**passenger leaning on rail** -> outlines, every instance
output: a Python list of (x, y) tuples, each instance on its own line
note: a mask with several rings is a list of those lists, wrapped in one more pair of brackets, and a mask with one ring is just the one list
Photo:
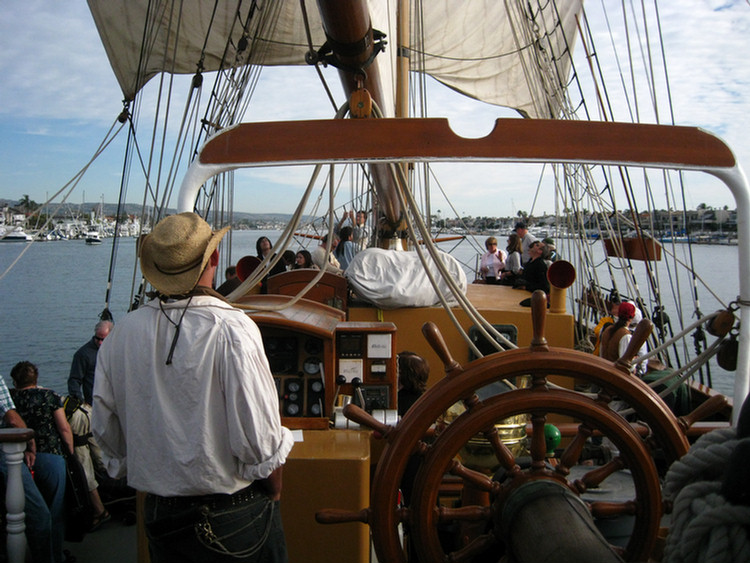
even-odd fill
[[(21, 472), (25, 501), (25, 518), (26, 532), (31, 560), (35, 562), (57, 562), (66, 560), (61, 552), (53, 550), (52, 507), (62, 507), (64, 502), (65, 480), (65, 466), (40, 467), (39, 471), (34, 470), (36, 463), (36, 451), (35, 440), (31, 440), (28, 444)], [(4, 379), (0, 376), (0, 420), (2, 427), (27, 428), (26, 423), (17, 411)], [(4, 487), (8, 487), (5, 455), (0, 448), (0, 475)], [(49, 499), (49, 505), (38, 488), (43, 487)], [(5, 490), (0, 491), (5, 497)]]
[[(14, 387), (10, 392), (19, 414), (30, 428), (35, 431), (36, 457), (33, 467), (35, 478), (37, 474), (45, 480), (38, 486), (48, 504), (51, 521), (51, 537), (53, 561), (63, 561), (63, 544), (65, 523), (64, 514), (64, 494), (59, 494), (58, 487), (64, 491), (66, 470), (64, 450), (71, 454), (74, 450), (72, 433), (61, 404), (60, 396), (53, 391), (38, 386), (38, 368), (30, 362), (24, 361), (15, 365), (11, 371)], [(48, 490), (47, 483), (52, 484), (52, 490)]]

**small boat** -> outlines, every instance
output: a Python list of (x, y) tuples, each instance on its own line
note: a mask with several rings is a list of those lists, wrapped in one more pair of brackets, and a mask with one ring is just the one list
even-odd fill
[(0, 234), (0, 242), (33, 242), (33, 236), (27, 233), (20, 227), (16, 227), (16, 228), (10, 231)]
[(85, 243), (89, 245), (97, 245), (102, 244), (102, 239), (98, 230), (89, 230), (86, 234), (85, 239)]

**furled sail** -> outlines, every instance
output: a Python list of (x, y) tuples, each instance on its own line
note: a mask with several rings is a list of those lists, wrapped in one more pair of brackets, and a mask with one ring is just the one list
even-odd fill
[[(425, 268), (431, 270), (433, 278), (437, 280), (438, 290), (451, 305), (459, 304), (452, 293), (450, 286), (442, 276), (432, 256), (426, 256), (424, 266), (416, 252), (394, 252), (377, 248), (368, 248), (355, 255), (345, 273), (351, 287), (360, 298), (381, 309), (394, 309), (404, 307), (426, 307), (437, 306), (441, 304), (440, 298), (425, 272)], [(460, 292), (465, 294), (467, 289), (467, 281), (465, 273), (457, 260), (447, 253), (439, 252), (438, 255)]]
[[(581, 11), (581, 0), (560, 1), (535, 8), (525, 3), (506, 3), (495, 0), (431, 0), (420, 4), (412, 23), (410, 52), (412, 70), (427, 73), (446, 85), (471, 97), (490, 103), (514, 108), (531, 117), (554, 117), (559, 110), (547, 102), (553, 94), (543, 83), (529, 79), (530, 68), (539, 66), (540, 57), (552, 62), (546, 72), (564, 82), (570, 67), (570, 53), (576, 33), (576, 15)], [(308, 44), (303, 14), (298, 0), (208, 2), (204, 1), (176, 2), (169, 0), (87, 0), (112, 67), (126, 99), (131, 99), (157, 73), (193, 74), (198, 70), (213, 71), (245, 58), (247, 63), (267, 65), (304, 65)], [(395, 1), (367, 0), (373, 27), (387, 34), (390, 47), (387, 51), (390, 64), (396, 54)], [(317, 8), (312, 2), (307, 2), (307, 13), (313, 45), (318, 48), (325, 40)], [(383, 70), (380, 60), (385, 92), (392, 92), (393, 72)], [(264, 47), (251, 54), (244, 52), (249, 40)], [(383, 108), (388, 116), (390, 108)]]

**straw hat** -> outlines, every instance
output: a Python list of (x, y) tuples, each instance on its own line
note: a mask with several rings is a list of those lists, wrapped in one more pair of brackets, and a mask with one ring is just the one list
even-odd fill
[(162, 219), (144, 239), (140, 249), (141, 270), (145, 278), (163, 295), (183, 295), (195, 287), (212, 254), (225, 234), (229, 230), (228, 226), (218, 231), (212, 231), (208, 223), (195, 213), (185, 212)]

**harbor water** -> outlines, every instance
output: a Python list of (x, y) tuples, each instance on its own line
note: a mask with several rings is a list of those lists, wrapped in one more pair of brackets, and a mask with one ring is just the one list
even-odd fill
[[(101, 245), (86, 245), (83, 240), (39, 242), (29, 246), (22, 243), (0, 244), (0, 300), (2, 304), (2, 321), (0, 325), (0, 373), (10, 386), (9, 370), (19, 361), (28, 360), (38, 365), (41, 385), (63, 394), (67, 392), (67, 380), (73, 353), (93, 335), (93, 329), (105, 305), (113, 240), (107, 237)], [(737, 268), (738, 250), (736, 246), (710, 245), (693, 245), (692, 250), (697, 273), (710, 281), (711, 289), (725, 302), (734, 301), (739, 292)], [(133, 285), (140, 283), (140, 272), (134, 269), (135, 238), (119, 238), (116, 263), (108, 306), (116, 322), (127, 313)], [(255, 243), (260, 236), (267, 236), (273, 243), (280, 237), (280, 231), (249, 230), (232, 232), (232, 262), (255, 251)], [(732, 395), (733, 373), (721, 370), (713, 363), (712, 369), (713, 385), (717, 390)], [(466, 240), (453, 250), (454, 242), (444, 246), (468, 266), (474, 266), (476, 250)], [(720, 303), (707, 294), (702, 294), (701, 309), (704, 314), (721, 308)], [(691, 310), (692, 286), (684, 283), (679, 290), (686, 307)], [(667, 307), (674, 300), (671, 295), (662, 295)], [(564, 244), (558, 244), (558, 251), (564, 251)]]

